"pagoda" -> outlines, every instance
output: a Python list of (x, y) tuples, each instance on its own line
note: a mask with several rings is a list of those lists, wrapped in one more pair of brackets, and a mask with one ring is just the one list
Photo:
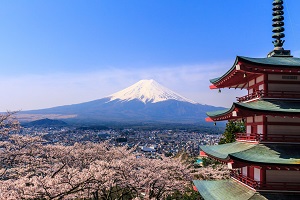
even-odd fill
[(210, 80), (211, 84), (210, 89), (233, 88), (247, 89), (247, 95), (242, 97), (237, 97), (237, 101), (232, 104), (231, 108), (214, 112), (207, 113), (208, 116), (207, 121), (218, 121), (227, 120), (242, 121), (245, 123), (246, 133), (237, 133), (235, 142), (226, 144), (210, 146), (200, 146), (201, 151), (199, 155), (204, 155), (223, 163), (226, 163), (231, 171), (231, 178), (227, 180), (211, 181), (194, 180), (193, 183), (204, 199), (242, 199), (300, 199), (300, 58), (296, 58), (292, 56), (290, 51), (283, 48), (284, 29), (283, 0), (273, 0), (273, 36), (272, 34), (274, 49), (264, 58), (254, 58), (237, 56), (233, 65), (227, 72), (220, 77)]

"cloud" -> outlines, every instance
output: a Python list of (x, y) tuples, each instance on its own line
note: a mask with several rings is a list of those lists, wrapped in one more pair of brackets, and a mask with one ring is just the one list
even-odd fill
[(209, 79), (222, 75), (228, 69), (229, 63), (213, 63), (205, 65), (169, 66), (165, 67), (155, 66), (151, 68), (130, 68), (122, 69), (110, 67), (104, 70), (87, 73), (64, 73), (40, 75), (21, 75), (13, 77), (9, 76), (0, 77), (0, 84), (5, 87), (2, 88), (2, 96), (0, 104), (0, 111), (13, 110), (25, 110), (38, 109), (85, 102), (105, 97), (129, 86), (142, 79), (153, 79), (174, 91), (188, 98), (200, 103), (228, 107), (235, 99), (232, 91), (223, 92), (219, 94), (215, 91), (208, 90), (209, 83)]

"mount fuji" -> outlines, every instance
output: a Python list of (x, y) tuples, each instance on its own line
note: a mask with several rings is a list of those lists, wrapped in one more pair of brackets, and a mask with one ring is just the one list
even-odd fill
[(28, 111), (24, 111), (20, 113), (20, 120), (24, 120), (28, 121), (28, 116), (35, 120), (43, 118), (62, 119), (65, 121), (80, 123), (89, 122), (98, 122), (107, 123), (111, 122), (116, 123), (122, 122), (123, 123), (157, 122), (170, 123), (179, 123), (186, 124), (203, 122), (207, 111), (219, 110), (221, 108), (212, 106), (199, 104), (180, 95), (152, 80), (142, 80), (122, 90), (104, 98), (88, 102), (77, 104), (56, 107), (44, 109)]

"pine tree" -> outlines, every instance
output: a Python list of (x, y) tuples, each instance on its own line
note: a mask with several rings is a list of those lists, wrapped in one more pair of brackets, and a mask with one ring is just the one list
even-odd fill
[(237, 133), (241, 133), (245, 132), (245, 125), (243, 121), (228, 121), (228, 123), (226, 125), (225, 131), (222, 138), (220, 140), (219, 144), (222, 144), (235, 142), (235, 134)]

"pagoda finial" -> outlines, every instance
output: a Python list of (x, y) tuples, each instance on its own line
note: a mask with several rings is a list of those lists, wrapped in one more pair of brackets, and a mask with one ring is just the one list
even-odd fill
[(286, 41), (282, 40), (281, 39), (285, 37), (284, 30), (285, 30), (283, 26), (284, 26), (284, 21), (283, 23), (284, 18), (283, 13), (284, 15), (283, 6), (283, 0), (274, 0), (272, 4), (273, 4), (273, 14), (272, 12), (273, 17), (272, 22), (273, 20), (273, 25), (272, 23), (273, 28), (272, 32), (274, 33), (272, 36), (272, 38), (276, 39), (271, 43), (273, 43), (276, 50), (281, 50), (284, 42)]
[(274, 50), (269, 53), (268, 56), (269, 57), (280, 56), (291, 56), (289, 50), (284, 50), (283, 45), (285, 41), (281, 39), (285, 37), (284, 30), (285, 30), (283, 26), (284, 26), (284, 18), (283, 13), (284, 15), (283, 6), (283, 0), (273, 0), (273, 4), (272, 2), (273, 8), (272, 7), (273, 13), (272, 12), (273, 18), (273, 20), (272, 18), (273, 24), (272, 23), (273, 28), (272, 32), (273, 32), (272, 38), (274, 38), (274, 42), (273, 40), (272, 42), (274, 46)]

